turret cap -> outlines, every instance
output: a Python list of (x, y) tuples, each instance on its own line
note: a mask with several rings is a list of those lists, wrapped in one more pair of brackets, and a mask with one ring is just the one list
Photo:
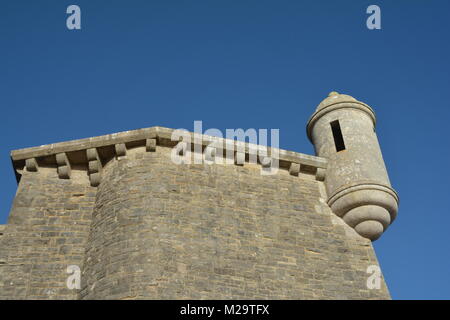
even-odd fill
[(327, 98), (326, 98), (317, 106), (316, 111), (318, 111), (327, 107), (333, 104), (349, 102), (357, 102), (357, 100), (351, 96), (349, 95), (344, 94), (340, 94), (335, 91), (333, 91), (329, 93)]
[(340, 109), (347, 108), (358, 109), (364, 112), (372, 119), (375, 128), (376, 122), (376, 117), (374, 112), (371, 107), (349, 95), (339, 93), (335, 91), (331, 91), (328, 95), (317, 107), (315, 112), (310, 118), (307, 124), (307, 133), (308, 137), (312, 142), (312, 129), (316, 121), (324, 115), (335, 110)]

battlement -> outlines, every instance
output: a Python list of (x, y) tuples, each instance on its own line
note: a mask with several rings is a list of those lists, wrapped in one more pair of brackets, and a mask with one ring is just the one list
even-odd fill
[[(125, 157), (128, 149), (144, 147), (146, 152), (155, 152), (156, 146), (172, 148), (180, 141), (172, 141), (173, 128), (153, 127), (122, 132), (95, 137), (51, 144), (15, 150), (10, 153), (18, 182), (22, 170), (33, 172), (38, 171), (38, 167), (47, 167), (56, 168), (60, 179), (70, 179), (72, 169), (83, 170), (89, 174), (91, 185), (98, 186), (101, 178), (101, 169), (107, 162), (116, 157)], [(324, 181), (327, 159), (301, 153), (257, 145), (239, 141), (214, 137), (190, 132), (192, 144), (191, 149), (195, 151), (194, 144), (200, 141), (202, 150), (212, 143), (222, 145), (223, 149), (232, 147), (236, 159), (242, 158), (248, 162), (251, 154), (263, 149), (269, 157), (277, 157), (279, 168), (286, 170), (293, 175), (301, 173), (311, 175), (320, 181)]]

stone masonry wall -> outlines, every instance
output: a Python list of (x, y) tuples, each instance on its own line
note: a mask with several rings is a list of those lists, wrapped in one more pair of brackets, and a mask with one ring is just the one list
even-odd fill
[(69, 290), (66, 285), (66, 280), (69, 275), (65, 272), (68, 265), (77, 265), (82, 267), (86, 242), (90, 226), (93, 205), (95, 200), (96, 188), (90, 187), (88, 178), (85, 171), (73, 171), (71, 180), (59, 179), (55, 168), (39, 168), (38, 172), (30, 172), (24, 171), (11, 210), (8, 223), (0, 228), (0, 299), (77, 299), (77, 290)]
[[(334, 215), (325, 203), (324, 185), (308, 174), (290, 175), (285, 169), (273, 176), (262, 176), (258, 165), (175, 165), (170, 160), (170, 148), (157, 146), (156, 152), (146, 152), (144, 147), (127, 150), (127, 156), (111, 160), (103, 167), (102, 181), (99, 186), (83, 265), (81, 299), (368, 299), (390, 299), (384, 280), (380, 289), (367, 289), (367, 266), (378, 264), (370, 241), (359, 236), (339, 218)], [(48, 241), (52, 248), (43, 262), (46, 269), (56, 264), (55, 270), (78, 259), (82, 257), (81, 246), (77, 246), (77, 259), (72, 255), (61, 254), (57, 239), (72, 240), (61, 235), (69, 224), (58, 230), (41, 230), (45, 222), (34, 222), (33, 232), (54, 232), (42, 238), (30, 236), (36, 243), (29, 244), (30, 252), (24, 251), (25, 234), (15, 236), (20, 242), (22, 253), (15, 259), (36, 259), (32, 266), (40, 266), (42, 258), (34, 257), (35, 249), (45, 247), (38, 241)], [(64, 201), (68, 207), (73, 199), (73, 192), (67, 192), (63, 197), (53, 196), (55, 206), (64, 207), (57, 201)], [(89, 221), (88, 203), (85, 210), (79, 215), (80, 205), (70, 214), (70, 218), (83, 217), (83, 223)], [(82, 245), (87, 228), (84, 223), (77, 232), (76, 244)], [(24, 296), (45, 298), (45, 292), (35, 289)], [(37, 270), (33, 272), (43, 285), (51, 279), (39, 278)], [(41, 218), (36, 210), (31, 210), (30, 218)], [(85, 197), (91, 194), (86, 186)], [(60, 256), (61, 262), (51, 261)], [(48, 190), (41, 190), (41, 195), (47, 194)], [(62, 294), (64, 289), (55, 289)]]

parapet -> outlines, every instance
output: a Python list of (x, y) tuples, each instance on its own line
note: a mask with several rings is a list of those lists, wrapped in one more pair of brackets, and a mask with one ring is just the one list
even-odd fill
[[(145, 147), (146, 152), (152, 152), (156, 150), (156, 146), (167, 147), (173, 147), (180, 142), (171, 140), (174, 129), (159, 127), (146, 128), (83, 139), (69, 141), (11, 151), (11, 157), (17, 181), (20, 180), (22, 170), (32, 171), (38, 171), (40, 167), (56, 168), (60, 179), (70, 179), (72, 169), (83, 170), (88, 174), (91, 186), (98, 186), (101, 180), (101, 173), (103, 165), (115, 157), (125, 157), (128, 149), (140, 147)], [(190, 132), (192, 138), (191, 149), (194, 150), (194, 146), (199, 140), (203, 151), (212, 141), (228, 147), (232, 146), (235, 153), (235, 159), (239, 158), (248, 160), (251, 153), (256, 150), (265, 149), (268, 156), (277, 158), (279, 169), (286, 170), (292, 175), (303, 173), (311, 176), (318, 181), (324, 181), (327, 164), (327, 159), (320, 157), (279, 149), (261, 146), (239, 141), (214, 137)]]

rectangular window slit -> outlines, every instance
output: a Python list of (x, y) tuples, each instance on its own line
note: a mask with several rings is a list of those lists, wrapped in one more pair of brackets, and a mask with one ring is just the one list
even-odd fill
[(339, 122), (339, 120), (334, 120), (336, 121), (332, 121), (330, 124), (332, 131), (336, 149), (337, 152), (341, 151), (346, 149), (345, 146), (343, 137), (341, 129)]

